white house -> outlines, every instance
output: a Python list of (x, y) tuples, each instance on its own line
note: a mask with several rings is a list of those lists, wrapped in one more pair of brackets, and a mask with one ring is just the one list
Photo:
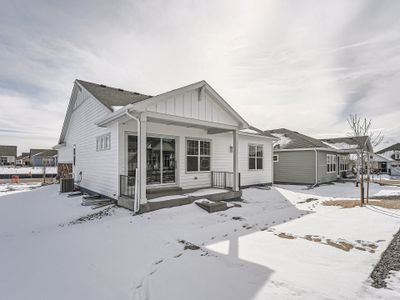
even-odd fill
[[(75, 80), (73, 89), (58, 145), (58, 163), (72, 164), (75, 181), (83, 189), (107, 196), (118, 200), (120, 204), (131, 208), (147, 204), (148, 195), (155, 190), (180, 189), (184, 190), (211, 187), (222, 187), (236, 192), (236, 197), (240, 195), (240, 187), (272, 183), (272, 142), (275, 138), (252, 127), (207, 83), (202, 81), (155, 96), (150, 96), (79, 80)], [(126, 197), (136, 199), (136, 206), (126, 203)]]

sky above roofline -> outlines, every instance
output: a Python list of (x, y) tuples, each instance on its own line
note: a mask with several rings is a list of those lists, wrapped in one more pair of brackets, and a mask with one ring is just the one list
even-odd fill
[(157, 1), (136, 2), (130, 1), (68, 1), (58, 2), (17, 0), (3, 3), (0, 18), (0, 144), (18, 145), (18, 153), (33, 148), (47, 148), (57, 144), (73, 84), (76, 78), (147, 94), (156, 95), (204, 79), (242, 116), (253, 125), (264, 130), (284, 127), (317, 138), (345, 136), (349, 129), (345, 119), (352, 112), (372, 119), (374, 129), (383, 131), (386, 138), (380, 149), (400, 141), (400, 128), (399, 117), (400, 102), (397, 98), (400, 93), (400, 1), (381, 0), (299, 1)]

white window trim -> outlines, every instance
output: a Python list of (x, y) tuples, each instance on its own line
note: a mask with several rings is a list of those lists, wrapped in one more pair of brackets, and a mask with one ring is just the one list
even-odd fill
[[(102, 151), (106, 151), (111, 149), (111, 133), (107, 133), (96, 137), (96, 150), (97, 152)], [(108, 143), (107, 145), (107, 141), (108, 139)]]
[[(211, 140), (207, 139), (197, 138), (192, 138), (189, 137), (185, 138), (185, 173), (189, 174), (198, 173), (210, 173), (212, 169), (212, 144)], [(187, 156), (192, 157), (198, 157), (198, 170), (196, 171), (188, 171)], [(189, 155), (187, 154), (188, 146), (188, 141), (196, 141), (198, 146), (198, 155)], [(201, 141), (210, 143), (210, 155), (200, 155), (200, 143)], [(210, 170), (200, 170), (200, 158), (203, 157), (210, 157)]]
[[(327, 168), (327, 172), (325, 173), (329, 174), (331, 173), (335, 173), (337, 172), (337, 168), (336, 155), (332, 154), (327, 154), (326, 158)], [(329, 170), (329, 167), (330, 165), (335, 167), (331, 170)], [(332, 162), (333, 160), (333, 164)]]
[[(274, 164), (275, 162), (279, 162), (279, 154), (273, 154), (273, 160)], [(277, 158), (275, 161), (275, 156)]]
[[(264, 146), (263, 144), (259, 144), (249, 143), (248, 146), (248, 150), (247, 163), (248, 171), (263, 171), (264, 169)], [(255, 161), (255, 167), (254, 169), (250, 169), (249, 161), (250, 155), (250, 146), (254, 146), (256, 147), (255, 156), (254, 155)], [(261, 158), (262, 160), (262, 168), (257, 168), (257, 162), (258, 158), (257, 153), (257, 148), (259, 145), (262, 149), (262, 152), (263, 154)], [(252, 157), (253, 159), (253, 156)]]

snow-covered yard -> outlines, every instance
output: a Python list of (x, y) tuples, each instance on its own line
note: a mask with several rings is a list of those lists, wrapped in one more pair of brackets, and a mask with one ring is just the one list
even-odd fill
[[(43, 174), (43, 167), (22, 167), (4, 166), (0, 166), (0, 174), (9, 174), (13, 175), (24, 174), (24, 175), (29, 174)], [(57, 172), (57, 167), (46, 167), (46, 174), (56, 174)]]
[[(81, 197), (71, 198), (58, 194), (58, 186), (47, 186), (27, 192), (0, 197), (0, 298), (5, 299), (252, 299), (394, 299), (400, 298), (399, 274), (394, 274), (389, 281), (389, 289), (375, 289), (369, 286), (368, 277), (380, 256), (400, 226), (400, 212), (393, 210), (385, 212), (364, 208), (343, 209), (319, 205), (322, 199), (358, 196), (357, 191), (351, 183), (318, 187), (311, 191), (298, 186), (281, 186), (267, 190), (253, 188), (244, 190), (242, 207), (236, 207), (220, 213), (208, 214), (194, 204), (134, 216), (127, 210), (114, 208), (107, 212), (111, 215), (85, 222), (71, 222), (83, 216), (97, 211), (80, 205)], [(347, 252), (327, 244), (327, 240), (336, 242), (343, 241), (367, 250), (352, 249)], [(373, 193), (392, 192), (400, 189), (373, 185)], [(184, 249), (189, 243), (200, 246), (199, 250)]]

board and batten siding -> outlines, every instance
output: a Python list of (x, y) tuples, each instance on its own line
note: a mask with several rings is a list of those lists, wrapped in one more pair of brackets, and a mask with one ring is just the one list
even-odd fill
[[(78, 180), (80, 171), (82, 174), (82, 180), (79, 186), (115, 199), (118, 197), (118, 133), (118, 124), (116, 123), (107, 128), (98, 127), (95, 123), (102, 117), (110, 113), (108, 109), (84, 89), (76, 94), (77, 97), (66, 134), (65, 139), (65, 146), (61, 147), (58, 152), (59, 156), (59, 163), (73, 163), (73, 148), (76, 144), (76, 163), (73, 169), (75, 180)], [(96, 137), (108, 133), (111, 135), (111, 146), (110, 150), (96, 151)]]
[(149, 106), (147, 107), (147, 111), (194, 119), (199, 120), (208, 121), (236, 126), (237, 122), (232, 117), (218, 102), (214, 100), (212, 95), (205, 91), (202, 97), (200, 94), (200, 89), (188, 91), (182, 94), (176, 95)]
[(330, 154), (334, 155), (338, 154), (334, 152), (322, 151), (318, 151), (318, 183), (326, 183), (331, 182), (337, 180), (337, 169), (339, 167), (337, 164), (337, 159), (335, 159), (336, 165), (336, 171), (328, 173), (327, 170), (327, 155)]
[[(174, 137), (176, 141), (177, 175), (176, 184), (183, 189), (210, 187), (211, 183), (211, 172), (207, 171), (199, 172), (186, 172), (186, 139), (201, 139), (211, 141), (211, 170), (216, 171), (233, 171), (233, 153), (229, 151), (233, 143), (233, 137), (232, 133), (208, 134), (206, 130), (201, 129), (147, 122), (147, 136), (159, 136)], [(272, 142), (267, 139), (239, 134), (239, 171), (241, 174), (241, 185), (247, 185), (272, 183), (272, 161), (271, 156), (272, 146)], [(120, 156), (125, 158), (120, 160), (119, 170), (125, 175), (127, 171), (126, 156), (126, 135), (130, 133), (136, 135), (137, 131), (137, 125), (135, 121), (129, 121), (120, 125), (120, 148), (125, 150), (120, 151)], [(248, 144), (262, 144), (264, 149), (264, 166), (263, 170), (248, 170)]]
[(309, 184), (315, 184), (315, 152), (306, 150), (304, 151), (274, 151), (274, 154), (279, 156), (279, 161), (273, 163), (274, 167), (274, 182), (277, 183)]

